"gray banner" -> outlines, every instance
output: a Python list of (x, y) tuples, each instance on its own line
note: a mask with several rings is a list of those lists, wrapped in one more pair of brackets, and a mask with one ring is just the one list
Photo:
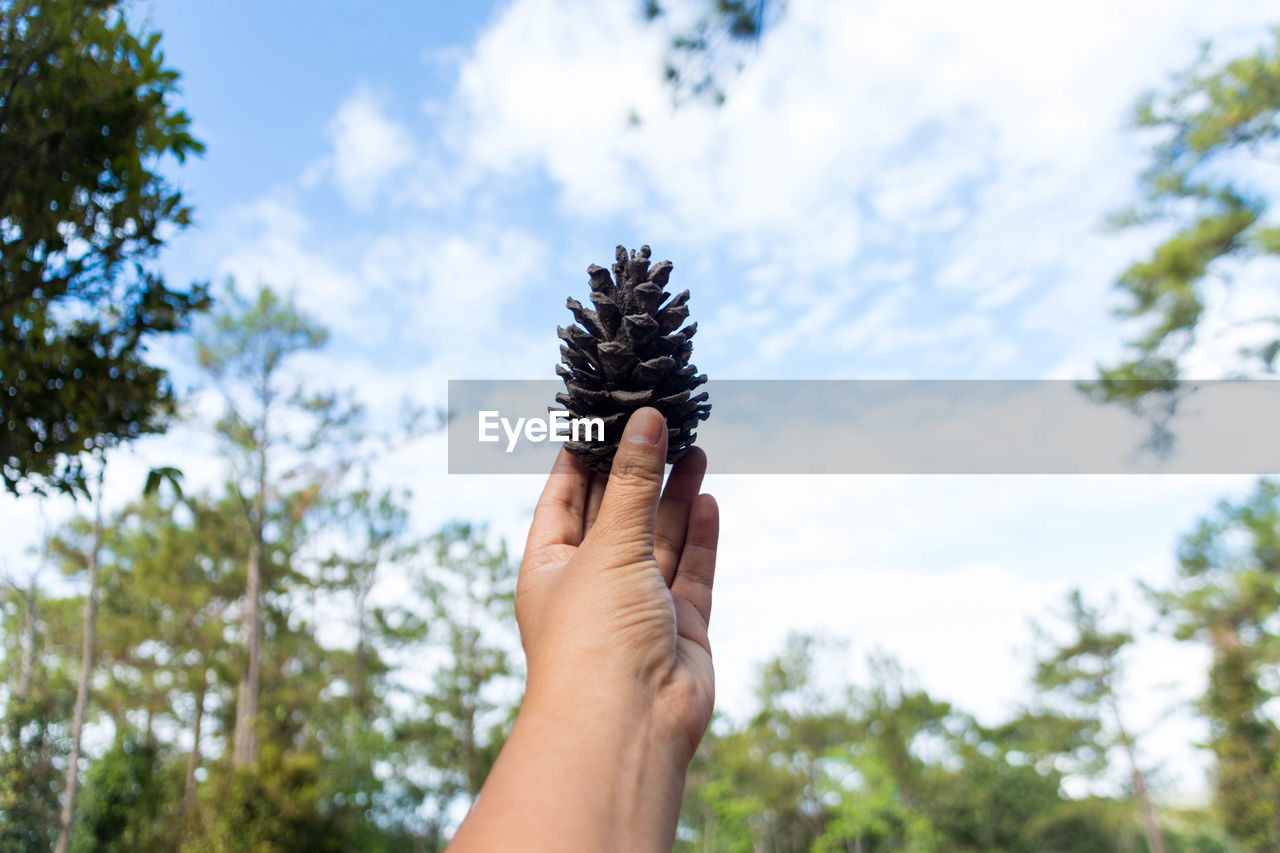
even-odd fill
[[(718, 474), (1272, 474), (1280, 471), (1280, 381), (1206, 381), (1178, 387), (1179, 409), (1170, 424), (1173, 441), (1162, 453), (1151, 449), (1152, 423), (1121, 406), (1095, 404), (1072, 381), (943, 380), (763, 381), (712, 380), (706, 386), (713, 407), (710, 419), (699, 426), (697, 443), (709, 455), (709, 470)], [(561, 445), (551, 440), (551, 431), (568, 432), (568, 424), (549, 415), (564, 384), (558, 381), (449, 381), (448, 467), (451, 474), (544, 474)]]

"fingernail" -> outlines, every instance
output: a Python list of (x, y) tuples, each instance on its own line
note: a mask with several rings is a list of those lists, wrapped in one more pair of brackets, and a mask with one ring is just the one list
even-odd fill
[(657, 445), (665, 431), (665, 423), (659, 412), (652, 408), (647, 407), (638, 410), (632, 414), (628, 422), (624, 435), (627, 441), (639, 444)]

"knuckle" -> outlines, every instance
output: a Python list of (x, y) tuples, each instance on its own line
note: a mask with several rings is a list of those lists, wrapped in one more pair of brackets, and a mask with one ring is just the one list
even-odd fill
[(594, 543), (599, 546), (603, 545), (612, 556), (613, 561), (625, 563), (633, 559), (645, 560), (654, 554), (654, 543), (652, 531), (630, 524), (614, 524), (604, 523), (595, 532)]
[(610, 479), (627, 488), (650, 487), (661, 484), (662, 478), (662, 467), (650, 464), (649, 460), (629, 454), (625, 455), (619, 454), (610, 475)]

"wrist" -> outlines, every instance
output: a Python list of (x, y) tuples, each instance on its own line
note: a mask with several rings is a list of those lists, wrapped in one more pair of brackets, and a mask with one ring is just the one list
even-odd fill
[(519, 715), (536, 723), (561, 725), (574, 741), (589, 736), (601, 749), (617, 748), (643, 741), (650, 763), (670, 764), (683, 779), (697, 746), (660, 696), (660, 689), (650, 679), (597, 671), (590, 678), (582, 679), (580, 669), (561, 678), (547, 672), (530, 672)]
[(573, 802), (572, 821), (546, 839), (559, 849), (606, 849), (669, 850), (674, 840), (690, 755), (682, 737), (675, 737), (660, 717), (640, 701), (621, 702), (617, 693), (586, 685), (572, 691), (528, 692), (503, 755), (512, 757), (508, 775), (518, 779), (530, 799), (546, 798), (542, 805), (529, 804), (547, 817), (563, 809), (564, 802)]

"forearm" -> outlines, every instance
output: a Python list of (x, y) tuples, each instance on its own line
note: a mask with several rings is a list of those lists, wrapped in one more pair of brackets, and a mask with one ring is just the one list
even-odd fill
[(536, 695), (527, 697), (509, 738), (482, 791), (451, 846), (451, 851), (494, 850), (671, 850), (677, 823), (688, 761), (687, 753), (656, 723), (649, 703), (621, 705), (600, 695), (540, 701)]

